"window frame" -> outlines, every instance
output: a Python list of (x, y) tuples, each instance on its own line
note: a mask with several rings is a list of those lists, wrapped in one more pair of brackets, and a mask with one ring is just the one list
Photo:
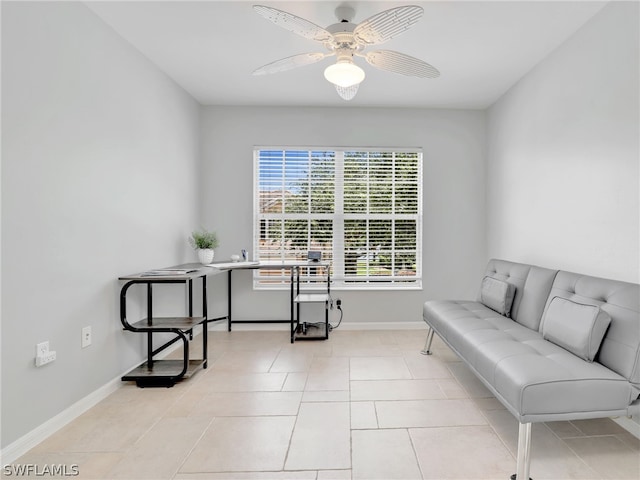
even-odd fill
[[(275, 151), (282, 152), (283, 162), (287, 152), (306, 152), (311, 158), (313, 152), (332, 152), (335, 158), (334, 181), (334, 213), (287, 213), (283, 211), (279, 214), (282, 221), (298, 219), (320, 220), (327, 219), (332, 220), (332, 290), (398, 290), (402, 291), (422, 290), (423, 207), (423, 149), (418, 147), (401, 148), (381, 147), (325, 147), (293, 146), (253, 146), (253, 192), (254, 196), (253, 219), (253, 245), (255, 260), (259, 260), (260, 244), (262, 235), (261, 220), (268, 220), (261, 211), (260, 168), (260, 151)], [(403, 214), (395, 212), (387, 213), (371, 212), (369, 207), (365, 213), (345, 213), (344, 208), (345, 191), (344, 186), (344, 159), (347, 152), (391, 154), (394, 162), (397, 154), (415, 154), (417, 163), (416, 196), (416, 212)], [(345, 250), (344, 243), (345, 221), (357, 218), (371, 220), (389, 220), (393, 223), (398, 220), (408, 220), (415, 221), (415, 275), (402, 275), (383, 276), (369, 275), (361, 281), (345, 276)], [(253, 285), (255, 290), (289, 289), (290, 274), (283, 269), (280, 276), (269, 277), (274, 283), (265, 284), (259, 270), (254, 271)], [(394, 187), (398, 169), (396, 163), (392, 171), (390, 186)], [(393, 247), (388, 252), (395, 255), (403, 252)], [(285, 176), (283, 163), (282, 184), (284, 197)], [(367, 174), (367, 187), (372, 184), (371, 176)], [(391, 233), (395, 243), (394, 229)], [(307, 279), (309, 283), (313, 283), (313, 279)]]

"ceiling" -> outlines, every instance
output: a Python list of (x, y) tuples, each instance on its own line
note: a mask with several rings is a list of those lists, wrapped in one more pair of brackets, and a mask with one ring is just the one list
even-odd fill
[[(431, 1), (425, 2), (399, 1), (311, 1), (275, 2), (259, 0), (252, 1), (149, 1), (85, 2), (89, 8), (203, 105), (355, 106), (455, 108), (483, 109), (491, 105), (524, 75), (600, 10), (607, 2), (583, 1)], [(424, 17), (408, 31), (377, 48), (395, 50), (424, 60), (440, 70), (441, 76), (435, 79), (408, 77), (375, 69), (362, 59), (355, 60), (367, 75), (354, 99), (348, 102), (340, 98), (331, 84), (324, 79), (323, 71), (335, 57), (292, 70), (271, 75), (253, 76), (252, 71), (270, 62), (301, 53), (326, 51), (322, 45), (281, 28), (255, 13), (251, 5), (259, 3), (289, 12), (324, 27), (337, 22), (334, 11), (340, 4), (354, 7), (356, 24), (374, 14), (393, 7), (414, 4), (424, 7)]]

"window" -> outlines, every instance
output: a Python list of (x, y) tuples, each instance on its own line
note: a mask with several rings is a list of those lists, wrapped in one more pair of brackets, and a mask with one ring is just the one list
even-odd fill
[[(255, 195), (254, 250), (256, 259), (266, 261), (305, 259), (309, 250), (321, 251), (323, 258), (332, 262), (333, 288), (421, 288), (422, 176), (422, 154), (420, 150), (350, 148), (346, 149), (301, 149), (261, 148), (254, 151), (255, 173)], [(288, 284), (289, 278), (284, 271), (277, 270), (255, 270), (254, 285), (258, 288), (270, 288)]]

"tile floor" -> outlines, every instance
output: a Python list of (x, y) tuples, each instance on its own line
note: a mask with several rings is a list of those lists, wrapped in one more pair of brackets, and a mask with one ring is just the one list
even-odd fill
[[(288, 343), (286, 331), (210, 332), (210, 367), (170, 389), (140, 389), (129, 383), (13, 463), (78, 465), (80, 478), (125, 479), (227, 480), (244, 479), (274, 480), (409, 479), (507, 479), (515, 470), (517, 422), (453, 354), (436, 338), (432, 357), (420, 355), (426, 332), (422, 330), (384, 331), (334, 331), (328, 341)], [(640, 441), (609, 419), (538, 424), (533, 427), (531, 476), (535, 479), (640, 479)]]

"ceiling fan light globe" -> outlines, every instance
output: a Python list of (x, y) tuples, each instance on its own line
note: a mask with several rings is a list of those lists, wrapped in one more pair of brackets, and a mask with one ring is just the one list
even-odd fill
[(331, 65), (325, 69), (324, 74), (325, 78), (331, 83), (346, 88), (361, 83), (365, 77), (365, 71), (353, 63), (342, 62)]
[(352, 100), (355, 96), (359, 88), (359, 84), (356, 84), (349, 87), (342, 87), (338, 85), (335, 85), (338, 95), (343, 99), (347, 101)]

